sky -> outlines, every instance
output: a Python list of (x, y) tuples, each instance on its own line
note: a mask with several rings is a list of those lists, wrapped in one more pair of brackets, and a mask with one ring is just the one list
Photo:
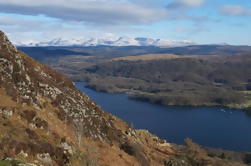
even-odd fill
[(144, 37), (174, 40), (188, 40), (200, 44), (220, 44), (224, 43), (236, 45), (251, 45), (251, 0), (44, 0), (40, 1), (34, 0), (0, 0), (0, 29), (8, 34), (12, 41), (17, 42), (48, 41), (55, 38), (72, 39), (81, 39), (94, 37), (111, 38), (123, 36), (130, 37)]

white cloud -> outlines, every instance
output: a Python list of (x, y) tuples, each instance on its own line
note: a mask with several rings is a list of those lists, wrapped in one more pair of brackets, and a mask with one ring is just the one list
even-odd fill
[(174, 1), (170, 3), (167, 7), (169, 8), (178, 9), (176, 8), (180, 9), (183, 9), (196, 8), (201, 6), (204, 2), (204, 0), (174, 0)]
[(251, 16), (251, 9), (248, 9), (243, 6), (239, 5), (226, 5), (224, 6), (220, 9), (220, 12), (225, 15), (232, 16)]
[(0, 12), (23, 14), (30, 15), (44, 15), (65, 20), (70, 20), (81, 21), (89, 23), (100, 24), (111, 24), (116, 25), (131, 24), (144, 24), (153, 23), (161, 20), (167, 18), (168, 12), (164, 9), (158, 8), (154, 8), (143, 6), (137, 3), (132, 3), (131, 1), (121, 0), (70, 0), (44, 0), (40, 1), (32, 0), (0, 0)]
[(100, 37), (104, 36), (105, 37), (114, 35), (118, 36), (123, 35), (129, 33), (137, 33), (141, 30), (130, 26), (119, 26), (121, 25), (113, 26), (109, 25), (103, 26), (98, 26), (90, 25), (86, 26), (86, 24), (81, 22), (56, 19), (40, 16), (39, 17), (35, 16), (23, 16), (19, 15), (19, 16), (11, 14), (4, 14), (4, 16), (0, 16), (0, 29), (7, 33), (11, 40), (16, 43), (21, 42), (42, 41), (46, 41), (51, 40), (56, 38), (75, 39), (87, 38), (94, 37)]
[(181, 33), (193, 34), (203, 32), (208, 32), (211, 31), (207, 28), (203, 27), (190, 28), (184, 27), (177, 27), (175, 30), (176, 32)]
[(17, 27), (23, 26), (27, 28), (29, 27), (33, 27), (34, 28), (40, 25), (42, 25), (47, 22), (39, 20), (33, 20), (23, 19), (11, 17), (5, 16), (0, 16), (0, 26), (19, 26)]

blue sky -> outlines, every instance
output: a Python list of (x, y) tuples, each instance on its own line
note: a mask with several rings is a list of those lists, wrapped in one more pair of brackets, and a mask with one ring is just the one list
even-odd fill
[(146, 37), (177, 40), (189, 40), (201, 44), (226, 43), (238, 45), (251, 45), (251, 0), (45, 0), (41, 1), (29, 0), (0, 0), (0, 29), (6, 32), (14, 42), (47, 41), (56, 38), (63, 38), (68, 39), (73, 38), (77, 39), (95, 37), (116, 37), (120, 36), (137, 37)]

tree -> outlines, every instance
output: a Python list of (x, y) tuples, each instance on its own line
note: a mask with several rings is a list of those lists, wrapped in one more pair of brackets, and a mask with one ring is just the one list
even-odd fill
[(74, 122), (76, 137), (77, 135), (78, 147), (80, 148), (81, 147), (81, 143), (84, 131), (84, 128), (83, 119), (74, 119), (73, 122)]

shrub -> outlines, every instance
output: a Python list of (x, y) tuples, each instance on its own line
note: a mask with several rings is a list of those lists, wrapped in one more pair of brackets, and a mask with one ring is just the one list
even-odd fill
[(247, 154), (246, 154), (244, 158), (244, 162), (247, 164), (250, 164), (251, 162), (251, 153)]

